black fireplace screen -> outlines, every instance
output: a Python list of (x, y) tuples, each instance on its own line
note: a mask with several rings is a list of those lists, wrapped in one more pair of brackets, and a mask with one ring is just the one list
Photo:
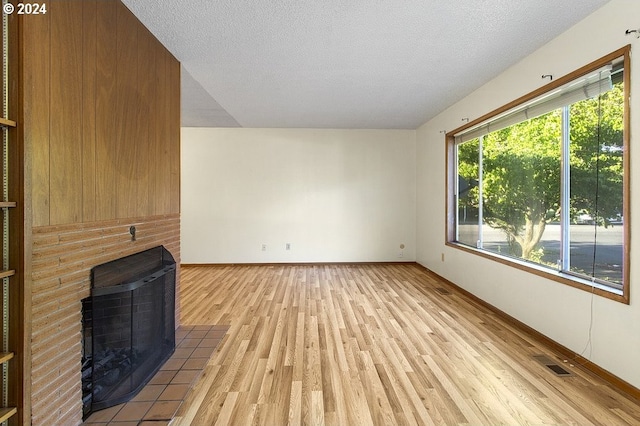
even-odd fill
[(164, 247), (160, 246), (94, 267), (91, 272), (92, 283), (91, 296), (83, 301), (83, 358), (82, 367), (83, 413), (85, 418), (92, 412), (128, 401), (145, 385), (175, 350), (175, 260)]

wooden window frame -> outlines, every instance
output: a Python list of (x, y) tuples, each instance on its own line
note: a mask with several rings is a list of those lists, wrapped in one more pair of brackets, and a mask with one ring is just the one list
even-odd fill
[[(523, 271), (613, 300), (626, 304), (630, 303), (629, 277), (630, 263), (629, 253), (631, 220), (630, 209), (630, 110), (629, 106), (630, 92), (630, 56), (631, 46), (627, 45), (564, 76), (499, 108), (445, 134), (446, 188), (446, 211), (445, 244), (450, 247), (516, 268)], [(455, 240), (457, 210), (455, 193), (457, 182), (455, 149), (456, 151), (455, 135), (480, 124), (560, 87), (589, 73), (620, 57), (623, 57), (624, 74), (623, 161), (623, 215), (624, 219), (623, 230), (623, 279), (622, 290), (618, 291), (614, 288), (599, 284), (589, 280), (540, 266), (459, 243)]]

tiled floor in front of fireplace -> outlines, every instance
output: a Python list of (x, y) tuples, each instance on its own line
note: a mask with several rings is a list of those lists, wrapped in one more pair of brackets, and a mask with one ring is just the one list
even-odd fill
[(159, 426), (168, 425), (182, 403), (189, 390), (200, 376), (206, 364), (226, 333), (229, 326), (181, 326), (176, 331), (176, 348), (175, 352), (143, 389), (129, 402), (92, 413), (83, 424), (89, 426)]

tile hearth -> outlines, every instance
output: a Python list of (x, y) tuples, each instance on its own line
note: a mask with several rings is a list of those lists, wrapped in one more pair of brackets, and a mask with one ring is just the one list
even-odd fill
[(200, 376), (206, 364), (224, 337), (229, 327), (224, 325), (200, 326), (180, 326), (176, 331), (176, 349), (174, 353), (141, 391), (129, 402), (92, 413), (83, 424), (89, 426), (159, 426), (168, 425), (184, 400), (187, 394)]

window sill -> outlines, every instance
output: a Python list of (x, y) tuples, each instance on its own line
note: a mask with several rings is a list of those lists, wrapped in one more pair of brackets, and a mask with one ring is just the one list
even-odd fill
[(628, 290), (626, 293), (623, 289), (618, 289), (611, 287), (583, 278), (562, 272), (557, 271), (527, 262), (478, 249), (455, 242), (447, 242), (446, 245), (468, 253), (476, 255), (544, 278), (582, 290), (620, 303), (629, 304)]

